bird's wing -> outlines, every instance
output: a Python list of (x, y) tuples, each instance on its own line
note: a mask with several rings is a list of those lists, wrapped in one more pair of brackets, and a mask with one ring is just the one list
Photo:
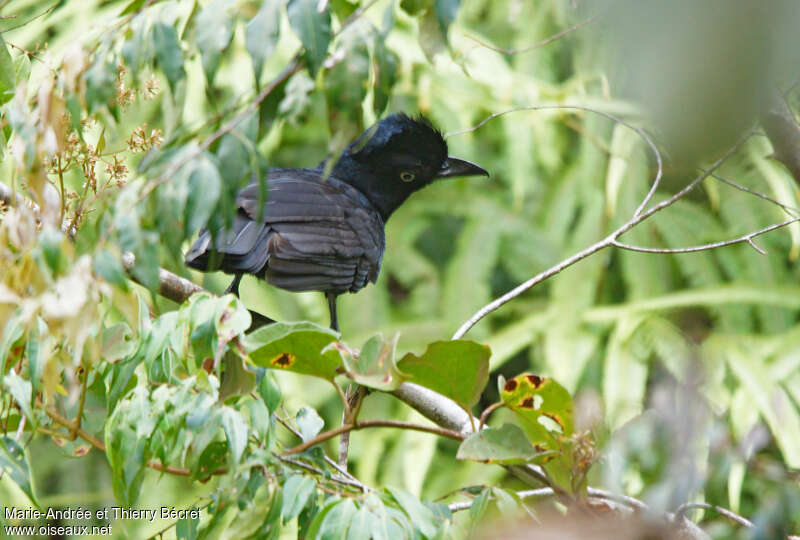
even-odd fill
[[(260, 273), (266, 267), (266, 279), (276, 286), (291, 290), (357, 290), (377, 278), (384, 246), (383, 221), (367, 200), (353, 188), (335, 179), (320, 181), (320, 171), (303, 169), (278, 169), (270, 172), (265, 202), (260, 207), (259, 184), (252, 184), (241, 190), (237, 197), (238, 212), (232, 230), (219, 235), (215, 241), (215, 250), (223, 255), (220, 269), (230, 272)], [(209, 253), (210, 238), (201, 243), (202, 235), (187, 256), (187, 262), (194, 252)], [(194, 256), (200, 264), (202, 257)]]

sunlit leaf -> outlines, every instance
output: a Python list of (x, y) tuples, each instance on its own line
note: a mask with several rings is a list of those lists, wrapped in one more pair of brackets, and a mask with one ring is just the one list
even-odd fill
[(4, 40), (0, 36), (0, 105), (6, 103), (13, 97), (13, 93), (15, 86), (15, 72), (10, 54)]
[(472, 407), (478, 400), (488, 381), (488, 362), (491, 352), (488, 347), (468, 340), (456, 340), (452, 341), (439, 341), (430, 344), (420, 357), (408, 352), (397, 364), (398, 370), (411, 381), (436, 391), (454, 400), (465, 409)]

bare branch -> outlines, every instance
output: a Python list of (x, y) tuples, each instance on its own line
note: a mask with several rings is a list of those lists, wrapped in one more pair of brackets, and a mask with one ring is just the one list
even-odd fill
[(747, 242), (757, 251), (762, 254), (767, 254), (764, 250), (753, 243), (754, 238), (766, 233), (786, 226), (796, 222), (800, 221), (800, 217), (795, 217), (782, 222), (770, 225), (761, 229), (733, 239), (689, 247), (683, 248), (650, 248), (626, 244), (615, 240), (612, 241), (612, 245), (619, 248), (638, 252), (664, 254), (670, 254), (700, 252), (737, 244)]
[(456, 403), (445, 396), (427, 388), (413, 383), (405, 382), (392, 392), (394, 396), (403, 401), (439, 426), (462, 433), (472, 433), (470, 417), (467, 412)]
[[(191, 281), (159, 267), (159, 294), (180, 304), (184, 302), (193, 294), (199, 292), (208, 291)], [(133, 253), (128, 252), (122, 255), (123, 266), (129, 274), (135, 265), (135, 257)]]

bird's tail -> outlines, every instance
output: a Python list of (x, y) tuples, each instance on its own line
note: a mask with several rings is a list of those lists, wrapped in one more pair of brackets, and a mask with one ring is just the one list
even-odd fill
[(229, 273), (242, 273), (259, 274), (264, 268), (268, 260), (267, 243), (272, 232), (265, 224), (252, 221), (243, 212), (236, 215), (231, 229), (220, 231), (213, 236), (209, 230), (203, 230), (196, 241), (185, 255), (185, 262), (189, 267), (202, 271), (214, 271), (219, 270)]

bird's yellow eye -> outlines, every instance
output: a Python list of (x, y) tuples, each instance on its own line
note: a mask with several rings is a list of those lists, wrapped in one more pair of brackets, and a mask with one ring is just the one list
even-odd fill
[(407, 171), (400, 173), (400, 177), (402, 181), (406, 182), (410, 182), (414, 180), (415, 178), (415, 174)]

